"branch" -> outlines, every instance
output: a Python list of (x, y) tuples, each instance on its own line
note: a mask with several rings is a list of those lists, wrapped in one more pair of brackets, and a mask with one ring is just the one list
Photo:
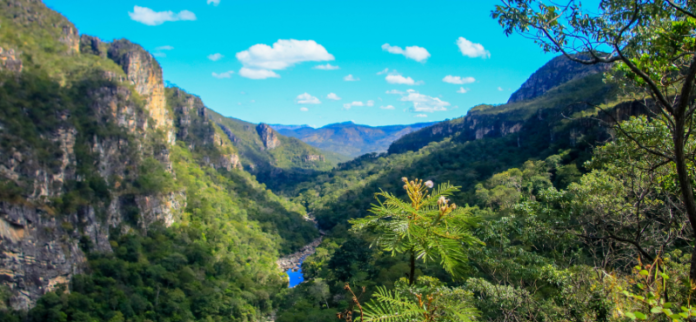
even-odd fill
[(696, 18), (696, 15), (675, 4), (672, 0), (665, 0), (667, 3), (678, 11), (684, 14), (693, 18)]

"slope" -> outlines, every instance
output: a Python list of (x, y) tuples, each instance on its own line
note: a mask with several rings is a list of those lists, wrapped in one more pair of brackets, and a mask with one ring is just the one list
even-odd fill
[(273, 298), (288, 282), (275, 263), (280, 253), (290, 253), (319, 235), (302, 207), (272, 193), (241, 168), (239, 150), (219, 126), (200, 115), (207, 111), (200, 100), (178, 89), (164, 87), (161, 68), (155, 59), (139, 46), (123, 39), (107, 44), (94, 37), (80, 36), (73, 24), (37, 0), (2, 0), (0, 15), (0, 171), (0, 304), (0, 319), (27, 319), (35, 321), (92, 320), (222, 319), (258, 320), (273, 311)]

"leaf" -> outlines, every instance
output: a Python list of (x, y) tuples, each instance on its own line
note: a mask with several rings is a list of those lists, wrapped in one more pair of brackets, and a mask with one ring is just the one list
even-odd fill
[(650, 273), (646, 270), (642, 270), (638, 273), (641, 275), (648, 276), (649, 274)]
[(647, 318), (647, 316), (641, 312), (634, 312), (635, 317), (638, 319), (642, 320), (646, 320)]
[(631, 312), (627, 312), (626, 311), (625, 316), (631, 319), (632, 320), (636, 320), (636, 315)]
[(663, 308), (658, 306), (659, 307), (654, 307), (651, 309), (651, 313), (659, 314), (662, 313)]

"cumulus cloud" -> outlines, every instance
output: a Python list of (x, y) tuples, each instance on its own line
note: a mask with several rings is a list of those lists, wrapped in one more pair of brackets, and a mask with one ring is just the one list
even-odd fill
[(401, 101), (413, 102), (413, 112), (425, 112), (446, 111), (448, 106), (451, 104), (438, 98), (429, 96), (414, 91), (407, 94), (409, 95), (401, 97)]
[(321, 103), (319, 99), (318, 98), (313, 96), (306, 92), (302, 94), (301, 94), (296, 97), (296, 103), (299, 104), (319, 104)]
[(173, 46), (165, 45), (166, 46), (161, 46), (154, 49), (158, 51), (169, 50), (173, 50), (174, 48)]
[(247, 49), (236, 54), (236, 58), (246, 67), (252, 67), (271, 70), (281, 70), (299, 63), (309, 61), (330, 61), (334, 60), (334, 56), (332, 55), (321, 45), (312, 40), (298, 40), (292, 39), (286, 40), (280, 39), (271, 46), (264, 44), (256, 44)]
[(337, 94), (333, 93), (330, 93), (327, 95), (327, 99), (336, 100), (341, 100), (341, 99)]
[(503, 91), (504, 89), (502, 87), (498, 87), (498, 91)]
[(305, 107), (301, 107), (300, 110), (300, 111), (305, 112), (307, 112), (309, 109)]
[(473, 43), (470, 41), (462, 37), (459, 37), (456, 42), (463, 56), (467, 56), (473, 58), (479, 57), (484, 58), (490, 58), (490, 52), (483, 47), (483, 45), (477, 43)]
[(215, 6), (219, 5), (220, 1), (221, 0), (207, 0), (207, 4), (213, 4)]
[(427, 116), (427, 114), (418, 114), (416, 115), (415, 116), (415, 117), (424, 118), (428, 117)]
[(413, 85), (419, 85), (425, 83), (422, 81), (415, 81), (410, 77), (405, 77), (399, 74), (391, 74), (386, 76), (386, 81), (391, 84)]
[(219, 53), (215, 53), (215, 54), (208, 55), (207, 58), (212, 61), (217, 61), (223, 58), (225, 56)]
[(354, 106), (365, 106), (365, 104), (363, 102), (359, 101), (354, 101), (350, 103), (347, 103), (343, 104), (343, 108), (345, 109), (349, 109)]
[(374, 102), (373, 100), (369, 100), (366, 102), (366, 106), (370, 107), (374, 106)]
[(279, 78), (280, 78), (280, 76), (274, 72), (270, 70), (262, 69), (254, 69), (243, 67), (239, 70), (239, 75), (246, 78), (253, 79)]
[(380, 106), (380, 109), (390, 110), (394, 110), (395, 108), (395, 107), (391, 105), (386, 105), (388, 106)]
[(151, 54), (154, 56), (157, 57), (166, 57), (166, 53), (159, 52), (155, 52)]
[(465, 87), (460, 87), (460, 89), (456, 91), (458, 92), (456, 93), (460, 93), (463, 94), (468, 92), (470, 90), (468, 89), (463, 88)]
[(376, 73), (378, 75), (380, 75), (385, 74), (389, 72), (389, 70), (390, 69), (386, 68), (385, 69), (381, 71)]
[(403, 55), (408, 58), (415, 60), (419, 62), (423, 62), (424, 61), (431, 56), (425, 48), (417, 46), (410, 46), (403, 49), (397, 46), (390, 46), (387, 42), (381, 46), (383, 50), (393, 54), (399, 54)]
[(442, 81), (447, 83), (454, 84), (466, 84), (475, 82), (475, 79), (472, 77), (465, 77), (448, 75), (444, 77)]
[(221, 73), (217, 74), (219, 73), (213, 72), (212, 75), (214, 77), (220, 79), (226, 78), (230, 78), (234, 71), (229, 71)]
[(134, 6), (134, 11), (128, 13), (132, 20), (151, 26), (161, 25), (165, 22), (172, 21), (193, 21), (197, 19), (193, 12), (187, 10), (183, 10), (178, 13), (175, 13), (171, 11), (164, 11), (158, 12), (146, 7)]
[(326, 70), (336, 70), (341, 68), (338, 66), (333, 65), (326, 63), (328, 64), (322, 65), (318, 65), (314, 67), (313, 68), (313, 69)]
[(404, 92), (394, 89), (392, 90), (386, 91), (386, 94), (392, 94), (401, 95), (405, 94)]
[(358, 81), (361, 79), (357, 78), (356, 78), (351, 74), (348, 75), (343, 78), (346, 81)]

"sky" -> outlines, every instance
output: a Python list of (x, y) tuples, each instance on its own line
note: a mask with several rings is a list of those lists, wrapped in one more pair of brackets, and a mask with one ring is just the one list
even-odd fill
[(347, 121), (374, 126), (440, 121), (463, 116), (473, 105), (505, 103), (530, 75), (554, 56), (543, 52), (534, 42), (517, 35), (505, 36), (497, 21), (489, 16), (498, 0), (363, 1), (289, 0), (143, 0), (96, 1), (91, 0), (43, 0), (49, 7), (61, 13), (73, 22), (81, 33), (99, 37), (105, 41), (124, 38), (139, 44), (154, 55), (162, 67), (165, 81), (201, 97), (206, 106), (224, 115), (255, 123), (284, 124), (305, 124), (315, 127)]

